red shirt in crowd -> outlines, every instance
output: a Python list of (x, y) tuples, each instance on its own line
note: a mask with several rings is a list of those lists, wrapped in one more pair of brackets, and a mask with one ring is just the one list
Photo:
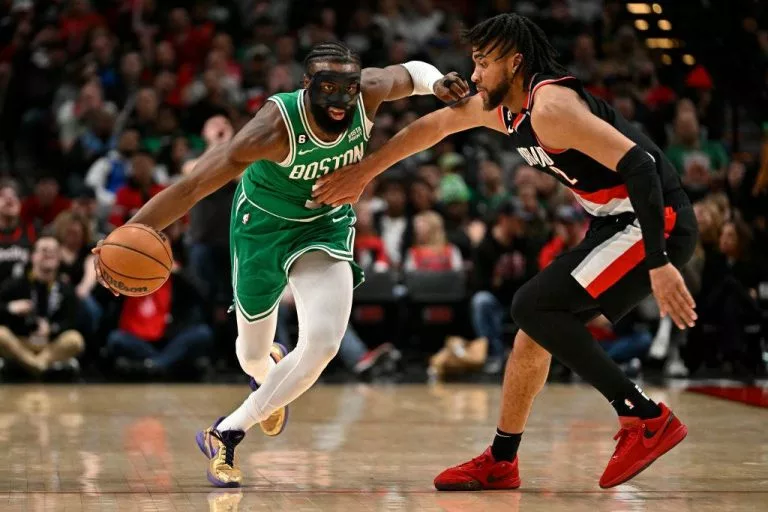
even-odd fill
[(461, 270), (463, 263), (460, 253), (454, 245), (447, 244), (439, 248), (431, 246), (416, 246), (409, 248), (406, 258), (405, 266), (406, 270), (415, 270), (431, 272), (436, 272), (456, 270)]
[(171, 310), (172, 288), (172, 280), (168, 279), (157, 291), (147, 296), (139, 297), (125, 297), (119, 320), (119, 329), (149, 342), (155, 342), (163, 338), (166, 329), (168, 316)]
[(23, 200), (21, 208), (21, 217), (24, 222), (32, 224), (39, 221), (41, 226), (46, 226), (54, 221), (59, 214), (69, 209), (72, 203), (71, 199), (65, 197), (61, 195), (57, 195), (50, 205), (42, 205), (37, 196), (33, 195)]
[(147, 201), (165, 188), (163, 185), (156, 184), (152, 184), (147, 193), (133, 185), (127, 184), (118, 189), (116, 193), (115, 200), (109, 219), (109, 223), (115, 227), (121, 226), (127, 222), (129, 218), (135, 214)]
[(360, 235), (355, 238), (354, 249), (354, 257), (356, 262), (364, 268), (374, 265), (389, 267), (389, 262), (382, 239), (376, 235)]

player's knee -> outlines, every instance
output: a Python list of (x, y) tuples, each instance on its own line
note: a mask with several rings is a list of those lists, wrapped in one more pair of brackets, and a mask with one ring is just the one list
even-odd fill
[(260, 341), (258, 340), (247, 340), (242, 337), (238, 337), (236, 344), (236, 354), (242, 369), (249, 375), (254, 375), (270, 356), (270, 352), (272, 344), (271, 340)]
[(511, 316), (515, 324), (521, 329), (526, 330), (526, 326), (530, 325), (536, 315), (536, 310), (538, 299), (536, 292), (536, 287), (533, 281), (528, 281), (515, 293), (511, 307)]
[(472, 296), (471, 302), (471, 306), (472, 310), (476, 312), (485, 310), (493, 306), (498, 303), (498, 301), (493, 294), (487, 291), (479, 291)]
[(324, 323), (313, 327), (308, 334), (308, 348), (320, 359), (327, 362), (333, 359), (339, 351), (344, 332), (339, 327), (331, 325), (328, 323)]

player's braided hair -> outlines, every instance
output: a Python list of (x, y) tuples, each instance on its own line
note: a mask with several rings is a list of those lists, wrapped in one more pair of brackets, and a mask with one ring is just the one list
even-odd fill
[(312, 63), (323, 61), (343, 64), (350, 63), (361, 65), (361, 60), (359, 54), (340, 42), (332, 41), (318, 44), (313, 47), (304, 60), (304, 66), (306, 71)]
[(527, 17), (510, 13), (505, 13), (486, 20), (465, 31), (463, 35), (466, 41), (474, 47), (482, 50), (487, 54), (499, 48), (499, 57), (504, 57), (514, 49), (522, 55), (522, 70), (526, 87), (535, 73), (542, 73), (558, 75), (566, 74), (565, 68), (556, 61), (558, 53), (548, 40), (542, 29)]

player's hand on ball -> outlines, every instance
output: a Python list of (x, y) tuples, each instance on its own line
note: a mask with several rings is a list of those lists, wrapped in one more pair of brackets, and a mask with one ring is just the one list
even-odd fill
[(456, 72), (450, 72), (441, 79), (436, 81), (433, 87), (434, 93), (439, 99), (446, 103), (451, 103), (459, 100), (469, 95), (470, 91), (469, 86), (465, 80)]
[(313, 188), (313, 200), (318, 203), (335, 206), (346, 204), (352, 204), (357, 202), (370, 181), (363, 169), (363, 162), (340, 168), (333, 172), (324, 176), (317, 180)]
[(103, 244), (103, 240), (100, 240), (95, 247), (91, 251), (94, 256), (94, 267), (98, 283), (102, 286), (110, 291), (114, 295), (117, 297), (119, 294), (114, 288), (110, 286), (104, 278), (100, 264), (100, 255), (101, 247)]
[(697, 318), (695, 310), (695, 301), (688, 290), (680, 273), (670, 262), (669, 263), (661, 267), (650, 270), (650, 275), (652, 290), (660, 309), (661, 317), (668, 315), (681, 331), (688, 327), (693, 327)]

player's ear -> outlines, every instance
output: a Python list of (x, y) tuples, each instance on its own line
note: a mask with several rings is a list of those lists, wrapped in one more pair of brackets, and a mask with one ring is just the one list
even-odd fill
[(517, 70), (521, 65), (523, 60), (523, 57), (521, 53), (517, 53), (511, 58), (513, 72)]
[(305, 73), (302, 82), (303, 88), (307, 89), (309, 86), (311, 79), (308, 74)]

